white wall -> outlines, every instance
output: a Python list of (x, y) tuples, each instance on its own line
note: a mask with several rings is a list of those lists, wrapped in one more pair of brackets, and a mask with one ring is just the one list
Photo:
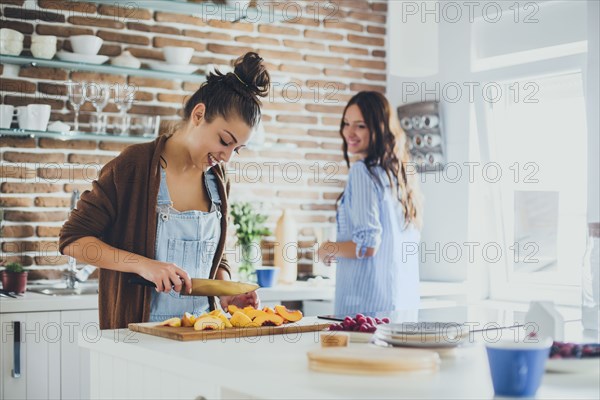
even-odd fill
[[(598, 2), (590, 1), (587, 22), (585, 16), (585, 3), (579, 1), (569, 2), (535, 2), (540, 6), (534, 17), (546, 22), (512, 29), (511, 23), (494, 24), (479, 17), (479, 25), (472, 23), (466, 12), (460, 20), (448, 21), (440, 5), (439, 21), (432, 25), (435, 14), (420, 11), (414, 16), (412, 6), (426, 3), (407, 1), (391, 1), (389, 5), (388, 32), (388, 97), (394, 106), (419, 101), (439, 99), (441, 103), (448, 161), (462, 165), (479, 152), (477, 146), (485, 150), (487, 144), (471, 140), (477, 133), (477, 124), (472, 121), (474, 108), (468, 89), (469, 82), (502, 81), (512, 74), (523, 75), (540, 73), (539, 64), (526, 64), (511, 68), (506, 66), (481, 72), (472, 72), (472, 60), (477, 56), (493, 57), (513, 51), (535, 50), (535, 46), (547, 47), (588, 38), (591, 50), (587, 78), (589, 121), (589, 159), (590, 205), (600, 204), (598, 192), (599, 173), (598, 106)], [(435, 244), (461, 243), (472, 241), (484, 243), (494, 230), (489, 204), (490, 196), (485, 186), (470, 184), (465, 180), (468, 170), (464, 166), (462, 180), (457, 183), (446, 181), (436, 182), (433, 174), (422, 175), (422, 187), (425, 197), (425, 221), (422, 238), (428, 249), (433, 248)], [(486, 267), (482, 261), (453, 263), (426, 256), (421, 265), (421, 277), (428, 280), (461, 281), (467, 279), (485, 286)], [(590, 211), (590, 220), (599, 221), (598, 207)], [(431, 33), (421, 36), (424, 29), (437, 30), (437, 38), (433, 38)], [(463, 88), (462, 95), (457, 99), (451, 88)], [(420, 56), (424, 57), (424, 68), (420, 70), (416, 61)], [(505, 9), (503, 16), (513, 21), (515, 16)], [(570, 62), (580, 63), (586, 58), (574, 57)], [(407, 94), (415, 87), (420, 88), (417, 94)], [(427, 2), (428, 11), (435, 10), (431, 2)], [(544, 68), (555, 65), (551, 59)], [(525, 34), (537, 37), (524, 39)], [(483, 287), (480, 294), (484, 295), (487, 289)], [(524, 15), (521, 9), (520, 18)]]
[(600, 116), (598, 111), (600, 108), (600, 64), (599, 60), (600, 36), (600, 2), (592, 0), (588, 2), (588, 63), (585, 76), (586, 84), (586, 93), (588, 132), (588, 222), (600, 222)]
[[(445, 88), (450, 88), (456, 82), (462, 82), (467, 78), (470, 60), (470, 26), (467, 21), (454, 24), (441, 22), (432, 24), (433, 18), (426, 18), (422, 25), (420, 16), (407, 15), (407, 6), (402, 4), (411, 2), (394, 1), (389, 3), (389, 12), (388, 25), (390, 32), (388, 43), (388, 56), (390, 67), (388, 73), (388, 96), (391, 103), (396, 106), (407, 103), (439, 99)], [(421, 280), (464, 281), (467, 276), (466, 263), (455, 263), (444, 261), (443, 249), (453, 242), (462, 243), (467, 241), (468, 229), (468, 186), (465, 180), (456, 183), (445, 179), (443, 175), (423, 174), (421, 178), (421, 187), (425, 200), (424, 226), (421, 239), (428, 250), (439, 249), (434, 255), (422, 251)], [(456, 103), (442, 102), (441, 110), (446, 136), (447, 159), (461, 164), (469, 160), (469, 104), (464, 97)], [(426, 28), (436, 31), (437, 37), (427, 36), (421, 41), (421, 33)], [(423, 70), (419, 70), (416, 62), (421, 54), (426, 54)], [(418, 26), (413, 31), (401, 28), (405, 23), (407, 27)], [(408, 44), (413, 44), (412, 52)], [(406, 61), (407, 67), (401, 66)], [(406, 22), (402, 22), (403, 15)]]

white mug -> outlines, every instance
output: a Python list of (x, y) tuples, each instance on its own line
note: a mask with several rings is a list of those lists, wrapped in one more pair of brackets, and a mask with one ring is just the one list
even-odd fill
[(14, 113), (14, 106), (10, 105), (9, 105), (4, 104), (0, 105), (0, 128), (5, 129), (9, 129), (12, 122), (12, 121)]
[(42, 131), (46, 131), (50, 117), (51, 109), (51, 105), (39, 104), (29, 104), (31, 105), (17, 107), (17, 116), (20, 129)]

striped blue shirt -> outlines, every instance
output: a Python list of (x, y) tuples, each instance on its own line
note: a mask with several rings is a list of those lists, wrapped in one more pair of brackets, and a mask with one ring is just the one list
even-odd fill
[[(353, 315), (357, 313), (417, 308), (419, 304), (419, 262), (418, 249), (420, 233), (412, 224), (404, 228), (404, 216), (402, 208), (391, 188), (387, 176), (381, 167), (373, 167), (374, 171), (380, 179), (381, 184), (372, 177), (363, 161), (357, 161), (350, 169), (346, 188), (338, 206), (337, 215), (337, 242), (351, 241), (357, 244), (357, 259), (338, 257), (336, 271), (335, 315)], [(362, 257), (367, 247), (379, 248), (373, 257)]]

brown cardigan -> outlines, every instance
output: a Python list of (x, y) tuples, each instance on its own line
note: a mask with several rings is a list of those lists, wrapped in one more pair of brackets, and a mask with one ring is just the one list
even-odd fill
[[(103, 167), (97, 180), (93, 182), (92, 190), (83, 193), (77, 207), (63, 226), (60, 233), (59, 249), (62, 254), (65, 247), (83, 237), (90, 236), (96, 237), (113, 247), (154, 259), (157, 221), (156, 212), (157, 199), (160, 181), (160, 171), (159, 158), (170, 135), (159, 137), (152, 142), (129, 146), (118, 156)], [(128, 280), (133, 274), (104, 269), (100, 269), (99, 282), (99, 320), (101, 329), (126, 328), (128, 323), (149, 321), (152, 288), (129, 284)], [(231, 275), (228, 263), (223, 256), (227, 226), (227, 198), (229, 186), (224, 169), (217, 165), (213, 170), (217, 178), (219, 194), (221, 199), (221, 235), (210, 273), (210, 278), (215, 279), (218, 268), (223, 268)], [(208, 297), (211, 309), (215, 308), (215, 297)]]

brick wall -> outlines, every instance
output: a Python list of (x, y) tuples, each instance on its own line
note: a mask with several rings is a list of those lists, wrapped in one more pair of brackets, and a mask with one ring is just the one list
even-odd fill
[[(150, 10), (51, 0), (38, 0), (33, 8), (25, 8), (22, 1), (2, 1), (1, 26), (18, 30), (26, 35), (24, 55), (29, 55), (30, 34), (57, 35), (59, 48), (70, 50), (68, 35), (93, 34), (105, 39), (100, 54), (115, 56), (126, 50), (142, 60), (162, 59), (161, 46), (172, 45), (192, 46), (196, 49), (192, 62), (204, 70), (208, 64), (227, 68), (236, 57), (250, 50), (258, 51), (266, 61), (274, 82), (272, 93), (264, 102), (263, 117), (267, 141), (277, 145), (257, 150), (246, 150), (229, 165), (232, 182), (232, 200), (249, 200), (262, 204), (272, 229), (283, 207), (291, 209), (298, 223), (301, 254), (300, 271), (310, 272), (310, 247), (314, 241), (313, 228), (332, 225), (335, 220), (335, 200), (343, 188), (347, 171), (342, 159), (338, 127), (344, 105), (354, 92), (361, 90), (385, 91), (386, 79), (385, 29), (387, 5), (382, 1), (350, 0), (330, 2), (293, 2), (284, 21), (269, 23), (235, 23)], [(31, 279), (58, 277), (67, 260), (57, 253), (58, 232), (67, 215), (72, 189), (89, 189), (101, 166), (119, 153), (126, 144), (109, 141), (71, 141), (2, 137), (0, 141), (0, 205), (4, 211), (1, 256), (3, 260), (18, 260), (32, 267)], [(161, 115), (164, 130), (169, 123), (178, 120), (185, 96), (198, 89), (197, 83), (24, 66), (17, 77), (0, 76), (1, 103), (16, 105), (46, 103), (52, 106), (51, 120), (73, 121), (73, 113), (66, 103), (64, 80), (136, 84), (136, 102), (129, 114)], [(85, 125), (94, 108), (87, 102), (82, 108), (81, 120)], [(108, 104), (104, 112), (117, 113), (115, 104)]]

